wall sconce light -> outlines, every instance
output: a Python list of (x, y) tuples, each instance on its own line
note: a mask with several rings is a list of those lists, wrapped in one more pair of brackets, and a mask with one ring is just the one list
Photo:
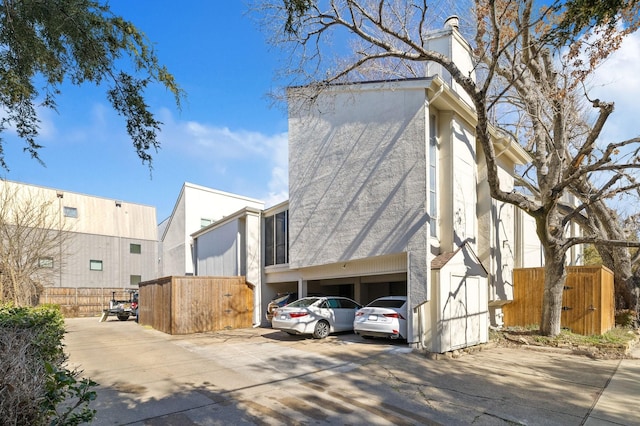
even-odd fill
[(60, 199), (64, 197), (63, 192), (56, 192), (56, 193), (57, 198), (61, 198)]
[(116, 207), (120, 207), (122, 206), (122, 202), (118, 200), (115, 201), (115, 205)]

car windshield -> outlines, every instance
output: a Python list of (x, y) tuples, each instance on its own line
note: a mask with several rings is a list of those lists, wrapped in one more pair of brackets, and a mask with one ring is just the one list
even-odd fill
[(287, 295), (284, 295), (273, 300), (272, 299), (272, 303), (274, 303), (278, 304), (286, 302), (286, 301), (289, 297), (288, 293)]
[(312, 305), (320, 299), (318, 298), (304, 298), (293, 302), (286, 306), (291, 307), (307, 307)]
[(393, 308), (398, 308), (402, 307), (405, 303), (405, 300), (399, 299), (385, 299), (381, 300), (377, 300), (372, 302), (368, 305), (366, 306), (370, 307)]

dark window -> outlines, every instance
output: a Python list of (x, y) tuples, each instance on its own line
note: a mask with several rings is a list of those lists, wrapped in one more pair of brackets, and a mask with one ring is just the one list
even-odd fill
[(401, 300), (395, 299), (391, 300), (387, 299), (388, 300), (382, 300), (374, 301), (367, 306), (371, 307), (392, 308), (401, 308), (406, 302), (405, 300)]
[(339, 299), (340, 303), (340, 308), (347, 309), (355, 309), (361, 307), (352, 301), (347, 299)]
[(340, 308), (340, 301), (337, 299), (327, 299), (327, 301), (329, 308)]
[(280, 264), (285, 264), (289, 261), (288, 256), (289, 252), (288, 241), (288, 211), (283, 211), (273, 216), (265, 217), (265, 266)]
[[(310, 298), (305, 298), (297, 300), (293, 302), (288, 305), (290, 307), (308, 307), (312, 305), (317, 302), (320, 299), (312, 297), (308, 297)], [(322, 303), (326, 304), (326, 302), (322, 300)]]
[(141, 254), (141, 245), (139, 244), (130, 244), (130, 253), (135, 254)]
[(73, 207), (69, 207), (65, 206), (64, 208), (63, 206), (63, 212), (65, 217), (77, 218), (78, 217), (78, 213), (77, 208)]
[(274, 264), (274, 217), (270, 216), (265, 218), (265, 266), (269, 266)]
[(288, 235), (288, 210), (280, 213), (276, 214), (275, 223), (275, 264), (283, 264), (288, 263), (288, 249), (287, 245)]
[(103, 269), (103, 262), (100, 260), (90, 260), (90, 270), (95, 271), (102, 271)]

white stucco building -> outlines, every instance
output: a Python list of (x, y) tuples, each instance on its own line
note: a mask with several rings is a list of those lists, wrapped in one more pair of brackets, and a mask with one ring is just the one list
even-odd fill
[[(255, 285), (255, 323), (266, 325), (264, 315), (268, 302), (278, 293), (344, 295), (364, 304), (384, 295), (407, 295), (409, 303), (408, 344), (439, 353), (488, 341), (489, 325), (501, 325), (501, 307), (513, 299), (512, 268), (543, 265), (542, 253), (533, 222), (521, 210), (490, 198), (484, 154), (475, 139), (476, 116), (468, 97), (440, 66), (429, 64), (427, 77), (422, 78), (337, 85), (324, 89), (312, 104), (303, 102), (307, 88), (289, 88), (289, 201), (262, 211), (245, 208), (193, 234), (197, 274), (247, 274), (247, 281)], [(514, 188), (514, 169), (531, 161), (523, 148), (496, 129), (491, 129), (501, 187), (507, 192)], [(471, 49), (450, 20), (443, 30), (434, 32), (426, 40), (430, 47), (454, 59), (464, 73), (474, 77)]]
[[(170, 217), (162, 221), (158, 226), (158, 234), (160, 242), (158, 276), (176, 276), (193, 275), (196, 263), (194, 259), (191, 234), (246, 207), (252, 209), (263, 209), (265, 205), (262, 201), (185, 182), (180, 192)], [(223, 275), (227, 270), (222, 269), (216, 275)], [(219, 249), (213, 249), (215, 253)]]

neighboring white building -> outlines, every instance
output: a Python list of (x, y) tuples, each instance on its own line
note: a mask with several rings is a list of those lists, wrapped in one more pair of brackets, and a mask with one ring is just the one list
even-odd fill
[(48, 275), (51, 282), (42, 283), (47, 286), (68, 287), (126, 288), (137, 286), (139, 282), (157, 277), (157, 242), (156, 211), (154, 207), (117, 200), (15, 182), (0, 180), (0, 191), (14, 193), (21, 197), (28, 197), (31, 205), (41, 205), (50, 210), (49, 216), (57, 218), (46, 225), (54, 232), (61, 230), (70, 234), (65, 240), (64, 247), (54, 248), (46, 259), (41, 259), (42, 267), (55, 269), (54, 273)]
[[(260, 210), (264, 208), (264, 202), (239, 195), (224, 192), (189, 183), (184, 183), (173, 210), (171, 216), (158, 225), (158, 234), (160, 238), (160, 252), (158, 276), (181, 276), (194, 274), (194, 262), (192, 242), (192, 234), (246, 207)], [(223, 275), (221, 271), (215, 275)]]
[(244, 276), (247, 284), (252, 285), (254, 292), (254, 324), (259, 324), (261, 320), (261, 275), (262, 271), (261, 258), (261, 226), (262, 210), (251, 207), (246, 207), (198, 231), (194, 232), (191, 236), (193, 240), (193, 252), (197, 254), (195, 258), (195, 275), (204, 276)]

